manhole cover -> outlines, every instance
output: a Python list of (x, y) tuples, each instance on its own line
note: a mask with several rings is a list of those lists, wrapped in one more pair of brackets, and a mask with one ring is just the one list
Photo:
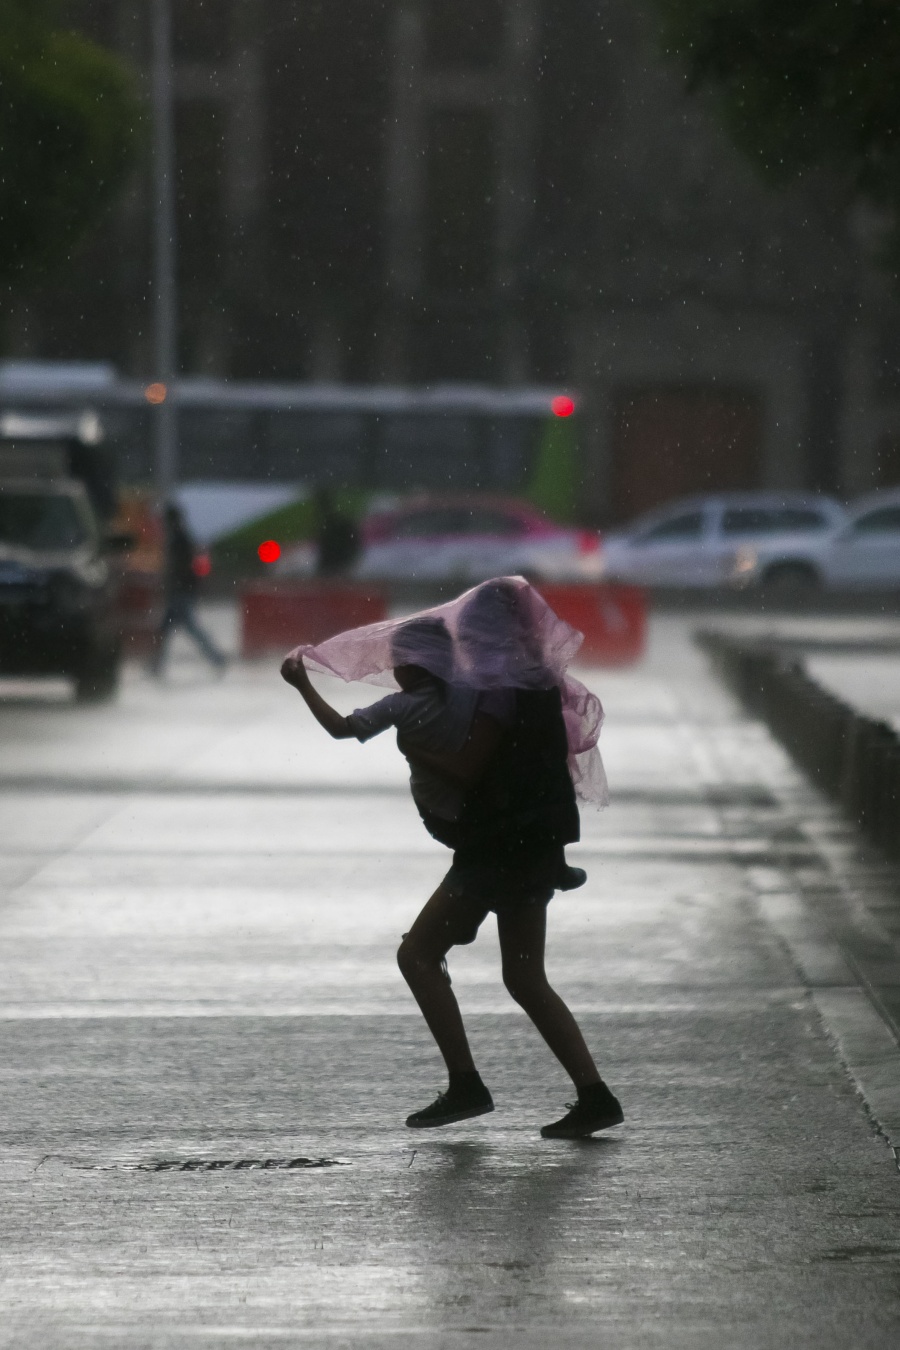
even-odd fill
[(181, 1159), (154, 1161), (136, 1164), (134, 1170), (157, 1172), (170, 1171), (193, 1172), (209, 1172), (227, 1170), (292, 1170), (324, 1168), (349, 1164), (337, 1159), (297, 1157), (293, 1158), (242, 1159), (235, 1160)]
[(292, 1170), (317, 1169), (351, 1165), (344, 1159), (295, 1157), (287, 1158), (204, 1159), (198, 1158), (159, 1159), (142, 1162), (126, 1162), (114, 1164), (80, 1164), (82, 1170), (103, 1170), (157, 1172), (210, 1172), (248, 1170)]

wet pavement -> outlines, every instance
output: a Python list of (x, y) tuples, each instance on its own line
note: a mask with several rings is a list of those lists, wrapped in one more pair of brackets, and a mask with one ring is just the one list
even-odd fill
[[(624, 1101), (627, 1125), (589, 1142), (541, 1141), (537, 1130), (572, 1094), (563, 1074), (500, 986), (495, 933), (451, 957), (451, 969), (496, 1113), (440, 1132), (406, 1132), (401, 1120), (442, 1086), (440, 1063), (393, 963), (397, 939), (445, 869), (448, 855), (422, 831), (404, 786), (403, 764), (387, 737), (364, 746), (329, 743), (270, 665), (234, 668), (218, 683), (185, 656), (160, 686), (133, 670), (114, 708), (73, 708), (58, 694), (0, 701), (0, 1076), (0, 1346), (77, 1350), (83, 1347), (508, 1347), (895, 1347), (900, 1339), (900, 1177), (889, 1142), (900, 1143), (900, 1058), (890, 1026), (900, 982), (898, 880), (801, 780), (761, 726), (745, 719), (691, 646), (687, 619), (658, 619), (649, 660), (638, 670), (592, 676), (608, 708), (604, 746), (614, 805), (584, 816), (584, 842), (570, 853), (590, 881), (551, 905), (549, 971), (582, 1020), (605, 1075)], [(359, 691), (334, 690), (345, 708)]]

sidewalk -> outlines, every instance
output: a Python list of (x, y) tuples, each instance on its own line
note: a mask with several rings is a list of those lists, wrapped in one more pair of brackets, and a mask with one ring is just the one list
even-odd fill
[(816, 681), (865, 715), (883, 720), (900, 731), (900, 640), (894, 652), (866, 652), (820, 655), (813, 655), (806, 659), (807, 670)]
[[(406, 793), (402, 763), (387, 737), (365, 746), (327, 743), (272, 667), (239, 667), (212, 684), (201, 667), (178, 663), (162, 688), (133, 671), (115, 708), (0, 702), (0, 1071), (4, 1082), (0, 1160), (0, 1346), (46, 1350), (179, 1350), (183, 1347), (541, 1347), (685, 1350), (895, 1347), (900, 1339), (900, 1175), (882, 1129), (900, 1145), (900, 1058), (878, 990), (900, 990), (897, 877), (865, 852), (758, 725), (745, 720), (691, 645), (684, 618), (655, 620), (650, 658), (642, 668), (597, 679), (609, 715), (603, 743), (614, 803), (605, 814), (584, 813), (584, 842), (570, 856), (589, 870), (588, 886), (551, 904), (549, 971), (578, 1013), (628, 1116), (625, 1127), (582, 1144), (546, 1143), (536, 1133), (571, 1093), (561, 1072), (500, 986), (495, 934), (451, 956), (451, 971), (497, 1113), (444, 1131), (412, 1134), (401, 1120), (443, 1085), (440, 1063), (393, 963), (397, 939), (446, 867), (447, 855), (424, 834)], [(229, 1164), (215, 1170), (153, 1168), (183, 1162)], [(304, 1159), (329, 1165), (248, 1167)]]
[(772, 637), (788, 644), (802, 659), (812, 678), (865, 715), (885, 720), (900, 730), (900, 620), (893, 614), (881, 616), (864, 613), (856, 616), (844, 615), (786, 614), (756, 615), (719, 613), (704, 615), (698, 626), (734, 636)]

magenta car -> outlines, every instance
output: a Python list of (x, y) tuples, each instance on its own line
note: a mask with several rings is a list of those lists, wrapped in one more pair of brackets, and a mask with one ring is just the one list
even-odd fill
[(360, 579), (392, 581), (428, 581), (473, 584), (493, 576), (519, 574), (538, 581), (598, 580), (601, 572), (600, 537), (596, 531), (559, 526), (527, 502), (511, 498), (467, 495), (428, 496), (409, 498), (389, 509), (374, 511), (362, 522), (363, 550), (353, 570)]

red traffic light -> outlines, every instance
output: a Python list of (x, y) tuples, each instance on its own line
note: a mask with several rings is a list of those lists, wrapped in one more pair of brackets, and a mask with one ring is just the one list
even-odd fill
[(565, 395), (560, 395), (553, 398), (551, 402), (551, 411), (555, 416), (564, 418), (572, 415), (575, 410), (575, 403), (573, 399)]
[(257, 550), (259, 558), (263, 563), (270, 564), (278, 560), (281, 555), (281, 548), (278, 542), (273, 540), (267, 540), (260, 544)]

